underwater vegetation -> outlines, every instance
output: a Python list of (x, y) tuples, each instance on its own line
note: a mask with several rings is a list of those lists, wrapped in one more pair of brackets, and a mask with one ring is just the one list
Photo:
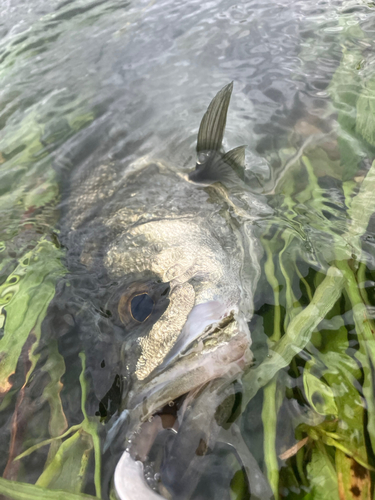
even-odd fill
[[(272, 489), (275, 499), (328, 500), (374, 499), (375, 447), (375, 239), (375, 76), (372, 53), (366, 51), (366, 36), (357, 25), (343, 21), (344, 33), (362, 44), (347, 42), (343, 34), (342, 57), (329, 86), (329, 115), (334, 117), (334, 131), (306, 145), (289, 136), (281, 149), (272, 152), (272, 167), (277, 164), (279, 175), (272, 189), (265, 188), (265, 196), (276, 213), (260, 239), (264, 250), (262, 274), (256, 293), (256, 310), (250, 326), (253, 340), (254, 364), (242, 377), (240, 395), (230, 419), (256, 458)], [(85, 351), (71, 365), (70, 353), (62, 349), (58, 339), (44, 333), (43, 320), (60, 281), (68, 272), (64, 262), (66, 250), (59, 242), (58, 225), (61, 182), (52, 165), (49, 151), (93, 122), (96, 113), (86, 109), (86, 102), (77, 100), (66, 106), (64, 126), (52, 129), (45, 126), (35, 111), (29, 111), (18, 126), (7, 130), (0, 139), (0, 350), (0, 441), (2, 472), (0, 495), (14, 500), (103, 498), (107, 493), (102, 482), (104, 420), (92, 412), (90, 379), (87, 375), (87, 357)], [(245, 472), (236, 461), (227, 461), (233, 478), (228, 494), (232, 500), (251, 498)]]

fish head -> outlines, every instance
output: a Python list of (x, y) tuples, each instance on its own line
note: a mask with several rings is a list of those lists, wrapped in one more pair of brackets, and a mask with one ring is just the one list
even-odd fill
[[(163, 389), (164, 397), (172, 400), (181, 395), (181, 390), (188, 392), (195, 387), (224, 374), (232, 364), (236, 363), (245, 356), (249, 357), (251, 340), (247, 324), (250, 311), (250, 301), (242, 286), (241, 275), (243, 252), (240, 236), (223, 218), (217, 206), (214, 214), (213, 206), (209, 204), (210, 214), (200, 208), (192, 213), (177, 216), (159, 217), (152, 216), (147, 220), (138, 220), (125, 230), (108, 249), (105, 259), (105, 264), (114, 277), (126, 277), (123, 284), (117, 287), (107, 307), (112, 313), (112, 318), (125, 331), (121, 351), (123, 364), (126, 368), (128, 394), (124, 400), (123, 408), (133, 407), (145, 400), (150, 407), (145, 417), (156, 407), (161, 404), (160, 395), (154, 403), (152, 398)], [(174, 190), (181, 189), (185, 195), (196, 188), (186, 181), (175, 179)], [(171, 389), (170, 379), (172, 371), (174, 379), (178, 378), (180, 388)], [(163, 178), (159, 174), (159, 188)]]
[[(124, 204), (105, 221), (116, 236), (106, 247), (104, 261), (108, 274), (117, 285), (108, 302), (107, 308), (122, 333), (121, 356), (126, 389), (123, 394), (122, 409), (142, 408), (141, 419), (146, 419), (159, 407), (218, 377), (228, 376), (233, 378), (251, 363), (251, 338), (247, 323), (252, 316), (253, 294), (259, 275), (258, 256), (249, 257), (249, 230), (242, 231), (237, 217), (233, 216), (220, 196), (212, 196), (215, 190), (206, 186), (228, 178), (223, 172), (236, 173), (244, 161), (243, 147), (237, 148), (226, 154), (222, 152), (222, 142), (232, 83), (220, 91), (213, 100), (202, 120), (198, 135), (198, 162), (194, 172), (187, 176), (160, 163), (147, 163), (132, 172), (122, 181)], [(209, 151), (207, 164), (202, 163), (202, 151)]]

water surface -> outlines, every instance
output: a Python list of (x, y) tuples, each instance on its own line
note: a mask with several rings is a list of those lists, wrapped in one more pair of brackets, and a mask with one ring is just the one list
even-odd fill
[[(4, 478), (47, 488), (107, 497), (111, 466), (100, 462), (99, 439), (105, 440), (106, 427), (98, 423), (100, 410), (93, 379), (81, 376), (84, 357), (90, 358), (86, 332), (74, 331), (75, 315), (93, 298), (100, 304), (101, 282), (82, 268), (69, 268), (66, 255), (75, 251), (75, 242), (64, 239), (72, 183), (76, 185), (102, 165), (115, 165), (116, 172), (124, 173), (138, 162), (160, 161), (188, 172), (195, 164), (196, 133), (202, 116), (214, 94), (231, 80), (235, 84), (225, 137), (227, 150), (244, 143), (247, 147), (246, 180), (255, 193), (263, 193), (275, 215), (264, 225), (262, 275), (255, 298), (256, 313), (251, 323), (256, 368), (266, 361), (261, 383), (252, 372), (244, 377), (240, 426), (244, 440), (279, 499), (371, 498), (369, 466), (374, 466), (373, 396), (375, 352), (370, 328), (374, 304), (374, 221), (365, 195), (354, 202), (374, 159), (375, 137), (374, 105), (374, 8), (370, 1), (286, 1), (257, 2), (137, 1), (67, 1), (3, 2), (0, 18), (0, 211), (1, 355), (0, 380), (1, 470)], [(199, 485), (194, 498), (250, 498), (240, 466), (219, 450), (210, 470)], [(343, 290), (306, 340), (288, 329), (335, 266), (345, 275)], [(68, 443), (61, 471), (54, 473), (47, 467), (63, 441), (54, 439), (18, 462), (13, 459), (22, 452), (50, 438), (57, 438), (85, 420), (84, 438)], [(269, 350), (289, 331), (289, 344), (298, 346), (286, 364), (274, 362)], [(85, 292), (69, 295), (73, 307), (67, 312), (64, 303), (69, 285)], [(227, 479), (211, 487), (225, 468)], [(17, 484), (11, 498), (21, 498)], [(28, 498), (41, 498), (30, 489)], [(339, 488), (349, 496), (339, 498)], [(358, 222), (350, 230), (350, 219)], [(114, 198), (120, 209), (123, 200)], [(360, 226), (362, 212), (365, 228)]]

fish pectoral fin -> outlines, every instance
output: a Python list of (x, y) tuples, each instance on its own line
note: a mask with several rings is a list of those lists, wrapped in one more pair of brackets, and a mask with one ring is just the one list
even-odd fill
[(227, 113), (233, 87), (233, 81), (219, 91), (213, 99), (202, 119), (198, 133), (197, 146), (197, 152), (219, 151), (221, 147), (226, 123)]
[(229, 151), (223, 155), (222, 160), (225, 164), (230, 165), (233, 170), (238, 176), (243, 181), (245, 177), (245, 146), (239, 146)]

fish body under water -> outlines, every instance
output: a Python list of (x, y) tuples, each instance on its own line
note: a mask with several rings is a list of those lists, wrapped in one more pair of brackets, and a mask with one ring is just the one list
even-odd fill
[[(214, 454), (208, 453), (220, 440), (236, 452), (243, 446), (240, 436), (221, 427), (233, 408), (233, 384), (252, 363), (251, 340), (248, 323), (253, 313), (253, 297), (260, 273), (261, 246), (255, 233), (257, 220), (270, 212), (262, 199), (252, 194), (243, 182), (244, 146), (225, 153), (221, 148), (232, 87), (230, 83), (220, 91), (212, 101), (201, 122), (197, 146), (198, 159), (195, 169), (187, 176), (174, 167), (158, 162), (144, 161), (122, 172), (108, 164), (95, 169), (83, 179), (73, 178), (69, 203), (69, 231), (66, 240), (68, 255), (86, 269), (100, 273), (103, 305), (94, 330), (87, 328), (87, 337), (98, 336), (87, 353), (89, 365), (96, 349), (103, 358), (100, 369), (91, 361), (93, 383), (99, 379), (96, 396), (109, 404), (102, 416), (108, 418), (117, 410), (118, 416), (108, 433), (106, 447), (122, 454), (114, 476), (115, 488), (119, 499), (190, 498), (203, 472), (213, 467)], [(152, 490), (146, 482), (142, 464), (150, 461), (150, 453), (158, 456), (160, 479), (151, 482)], [(118, 405), (111, 413), (108, 392), (115, 373)], [(243, 449), (242, 456), (260, 482), (265, 482), (250, 454)], [(270, 498), (268, 489), (264, 484), (264, 498)]]

